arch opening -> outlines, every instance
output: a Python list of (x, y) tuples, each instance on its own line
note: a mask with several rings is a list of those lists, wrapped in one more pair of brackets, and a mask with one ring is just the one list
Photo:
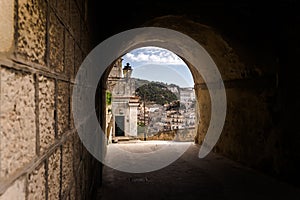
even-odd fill
[[(111, 62), (115, 59), (134, 49), (146, 46), (156, 46), (162, 48), (168, 49), (189, 61), (202, 76), (207, 86), (211, 100), (211, 120), (207, 130), (207, 134), (201, 147), (199, 153), (200, 158), (204, 157), (210, 152), (220, 136), (224, 123), (226, 112), (226, 97), (223, 83), (219, 72), (214, 62), (204, 48), (191, 38), (179, 32), (163, 28), (148, 27), (129, 30), (113, 36), (114, 39), (109, 39), (103, 42), (94, 49), (84, 61), (76, 76), (76, 80), (80, 84), (77, 84), (73, 91), (73, 97), (80, 96), (79, 91), (86, 94), (97, 90), (90, 87), (77, 87), (80, 86), (90, 86), (97, 85), (99, 79)], [(148, 155), (146, 160), (139, 160), (139, 158), (131, 155), (123, 156), (123, 160), (128, 164), (123, 163), (120, 167), (120, 160), (116, 163), (105, 160), (105, 150), (101, 151), (100, 147), (104, 149), (107, 142), (104, 134), (95, 134), (95, 130), (102, 132), (97, 119), (93, 114), (89, 115), (89, 120), (83, 117), (85, 113), (81, 113), (76, 110), (73, 112), (75, 125), (84, 144), (92, 155), (106, 164), (115, 166), (118, 170), (130, 172), (141, 172), (152, 171), (166, 166), (175, 160), (184, 153), (188, 146), (176, 148), (176, 147), (170, 148), (162, 154), (154, 154)], [(90, 105), (95, 105), (94, 98), (79, 98), (81, 105), (87, 107), (80, 110), (83, 111), (90, 111), (94, 110)], [(73, 108), (81, 107), (78, 101), (73, 101)], [(127, 162), (131, 161), (140, 163), (134, 167)], [(155, 165), (148, 165), (149, 160), (154, 161)], [(83, 128), (84, 132), (80, 132), (79, 128)], [(100, 140), (102, 144), (97, 144)], [(107, 45), (111, 48), (106, 49)], [(89, 134), (85, 134), (88, 130)], [(77, 125), (81, 124), (83, 127)]]
[(132, 50), (113, 62), (104, 75), (105, 89), (101, 94), (106, 96), (106, 103), (102, 104), (106, 113), (105, 116), (106, 121), (104, 130), (109, 144), (125, 141), (149, 141), (166, 141), (195, 142), (198, 119), (197, 115), (198, 105), (194, 89), (194, 81), (191, 73), (187, 65), (182, 59), (172, 52), (166, 49), (150, 46)]

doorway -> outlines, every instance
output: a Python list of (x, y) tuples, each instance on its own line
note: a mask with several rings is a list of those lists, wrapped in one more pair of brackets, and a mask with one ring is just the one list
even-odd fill
[(124, 116), (115, 116), (115, 136), (125, 136), (124, 129), (125, 128), (124, 125)]

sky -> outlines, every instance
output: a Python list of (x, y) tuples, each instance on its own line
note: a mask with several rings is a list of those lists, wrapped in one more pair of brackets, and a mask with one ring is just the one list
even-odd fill
[(173, 83), (181, 87), (193, 87), (194, 85), (192, 75), (189, 69), (182, 59), (172, 52), (166, 49), (155, 47), (149, 47), (137, 48), (123, 56), (123, 67), (128, 63), (133, 67), (132, 77), (154, 81), (164, 82), (169, 84)]

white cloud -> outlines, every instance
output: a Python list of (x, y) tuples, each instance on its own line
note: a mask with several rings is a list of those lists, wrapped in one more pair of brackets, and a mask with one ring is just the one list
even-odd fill
[(125, 55), (125, 59), (129, 62), (134, 62), (144, 64), (158, 64), (177, 65), (185, 65), (185, 63), (175, 54), (168, 50), (156, 47), (141, 47), (143, 48), (136, 49), (130, 52)]

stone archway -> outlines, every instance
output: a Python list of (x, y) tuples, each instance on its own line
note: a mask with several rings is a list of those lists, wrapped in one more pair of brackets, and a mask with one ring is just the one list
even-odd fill
[[(269, 160), (274, 160), (273, 164), (275, 168), (279, 168), (281, 164), (277, 163), (279, 150), (275, 145), (281, 144), (280, 137), (276, 136), (277, 132), (272, 130), (273, 125), (272, 116), (268, 99), (274, 98), (276, 87), (276, 67), (260, 66), (254, 65), (253, 61), (245, 60), (245, 57), (253, 56), (242, 47), (232, 47), (234, 41), (225, 40), (223, 34), (219, 31), (211, 27), (199, 23), (186, 17), (169, 15), (156, 18), (147, 22), (142, 26), (148, 26), (169, 28), (183, 33), (194, 39), (208, 52), (216, 64), (224, 82), (227, 96), (227, 114), (225, 124), (220, 138), (214, 150), (242, 163), (259, 169), (263, 168), (265, 162), (269, 162)], [(196, 73), (194, 67), (186, 60), (194, 77), (196, 94), (199, 105), (200, 117), (197, 135), (197, 143), (202, 144), (206, 134), (210, 122), (211, 114), (211, 100), (205, 83), (201, 75)], [(243, 55), (247, 52), (247, 56)], [(248, 145), (250, 143), (255, 145)]]
[[(273, 79), (265, 76), (269, 72), (263, 67), (245, 65), (234, 50), (219, 32), (208, 26), (197, 23), (185, 17), (177, 16), (164, 16), (149, 21), (142, 26), (145, 27), (161, 27), (175, 30), (184, 33), (202, 45), (212, 58), (218, 67), (225, 84), (228, 101), (227, 115), (225, 125), (220, 139), (214, 149), (216, 151), (224, 154), (231, 158), (241, 161), (248, 165), (259, 167), (263, 163), (265, 159), (272, 159), (276, 154), (276, 147), (271, 151), (266, 151), (265, 147), (269, 145), (275, 145), (278, 137), (269, 140), (267, 139), (261, 143), (257, 138), (261, 137), (265, 129), (272, 126), (272, 120), (268, 108), (268, 103), (265, 99), (273, 95)], [(194, 77), (196, 93), (199, 105), (199, 113), (200, 117), (197, 135), (197, 143), (202, 144), (208, 130), (211, 117), (211, 101), (206, 84), (200, 74), (196, 72), (195, 68), (189, 61), (189, 59), (181, 57), (188, 65)], [(150, 44), (144, 41), (144, 43), (132, 43), (131, 49), (136, 48)], [(256, 144), (256, 148), (248, 144), (249, 141)], [(254, 112), (246, 112), (250, 109), (254, 110)], [(272, 138), (270, 134), (265, 137)], [(266, 111), (261, 114), (261, 110)], [(143, 38), (139, 38), (141, 42)]]
[[(229, 82), (232, 80), (239, 80), (244, 78), (243, 75), (247, 70), (233, 50), (217, 31), (208, 26), (197, 23), (187, 18), (179, 16), (162, 16), (164, 17), (159, 17), (145, 23), (143, 26), (150, 27), (161, 27), (175, 30), (185, 34), (192, 38), (200, 44), (209, 54), (218, 67), (222, 77), (225, 82)], [(211, 103), (210, 94), (204, 79), (194, 66), (190, 63), (188, 59), (181, 57), (187, 65), (192, 73), (195, 84), (195, 92), (197, 97), (198, 107), (198, 114), (199, 123), (197, 126), (197, 135), (195, 139), (196, 143), (203, 144), (204, 139), (208, 130), (211, 118)], [(107, 71), (102, 78), (102, 85), (104, 85), (108, 75)], [(142, 41), (140, 37), (138, 41)], [(142, 42), (147, 43), (147, 40)], [(107, 69), (108, 73), (110, 69)]]
[[(73, 97), (77, 97), (72, 104), (75, 126), (82, 126), (83, 130), (78, 132), (85, 146), (94, 157), (104, 162), (103, 157), (103, 152), (99, 151), (100, 146), (104, 147), (106, 139), (103, 134), (95, 134), (94, 130), (100, 129), (99, 125), (94, 114), (88, 112), (93, 110), (92, 106), (96, 102), (90, 97), (81, 98), (81, 94), (93, 94), (99, 78), (104, 72), (106, 68), (113, 60), (134, 49), (145, 46), (156, 46), (170, 50), (189, 61), (197, 70), (198, 74), (202, 74), (203, 79), (208, 87), (211, 100), (211, 121), (207, 130), (208, 134), (205, 136), (204, 145), (201, 146), (199, 153), (200, 158), (205, 157), (212, 149), (216, 143), (221, 133), (224, 124), (226, 113), (226, 97), (223, 82), (217, 67), (209, 55), (201, 45), (191, 38), (186, 35), (179, 32), (170, 30), (171, 29), (149, 27), (149, 28), (134, 29), (116, 35), (98, 45), (88, 56), (84, 61), (76, 77), (76, 84), (73, 90)], [(164, 157), (164, 159), (157, 157), (157, 152), (146, 160), (153, 159), (164, 160), (165, 163), (173, 162), (173, 159), (182, 154), (188, 146), (178, 151), (174, 151), (168, 149), (171, 156)], [(160, 167), (155, 165), (153, 169), (148, 169), (148, 165), (139, 165), (142, 169), (136, 169), (140, 172), (146, 166), (147, 170), (151, 171)], [(85, 120), (87, 115), (89, 116), (89, 120)], [(108, 52), (106, 46), (110, 46)], [(196, 71), (191, 72), (196, 74)], [(133, 158), (138, 160), (138, 157)], [(145, 160), (140, 161), (145, 163)]]
[[(197, 23), (185, 17), (179, 16), (164, 16), (153, 19), (144, 24), (145, 26), (149, 26), (169, 28), (183, 33), (189, 36), (199, 43), (210, 55), (216, 64), (221, 74), (222, 78), (225, 82), (229, 80), (241, 79), (243, 78), (241, 74), (246, 71), (246, 67), (240, 61), (238, 57), (233, 50), (217, 31), (210, 27), (202, 24)], [(205, 82), (193, 65), (183, 58), (188, 65), (192, 73), (194, 79), (195, 85), (195, 90), (197, 98), (199, 105), (199, 115), (200, 119), (197, 134), (197, 143), (202, 144), (208, 128), (210, 122), (211, 112), (211, 104), (208, 90)]]

